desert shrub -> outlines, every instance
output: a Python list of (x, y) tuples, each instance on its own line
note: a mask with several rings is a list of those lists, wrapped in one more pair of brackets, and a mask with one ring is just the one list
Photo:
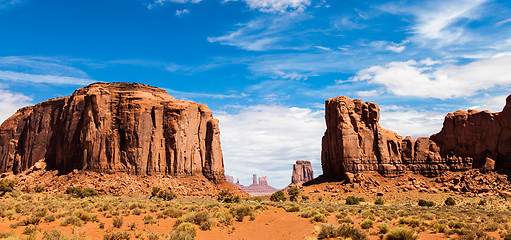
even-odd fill
[(384, 200), (380, 197), (379, 197), (375, 199), (375, 205), (384, 205)]
[(310, 223), (323, 222), (321, 223), (325, 223), (329, 220), (328, 219), (325, 215), (321, 214), (317, 214), (313, 216), (310, 221), (312, 222)]
[(151, 197), (149, 198), (157, 197), (158, 194), (161, 190), (161, 188), (157, 187), (152, 187)]
[(418, 201), (418, 205), (421, 206), (425, 206), (430, 207), (435, 206), (435, 203), (432, 201), (428, 201), (421, 199)]
[(190, 223), (185, 222), (180, 224), (171, 231), (167, 237), (167, 240), (192, 240), (195, 238), (196, 232), (196, 226)]
[(255, 216), (255, 209), (251, 206), (243, 205), (239, 205), (241, 206), (233, 206), (230, 208), (230, 212), (232, 215), (236, 217), (236, 221), (242, 222), (245, 216), (251, 216), (251, 217)]
[(296, 201), (298, 200), (299, 192), (300, 194), (300, 189), (298, 187), (294, 186), (295, 187), (290, 187), (287, 191), (290, 201)]
[(310, 199), (310, 197), (306, 195), (302, 195), (301, 197), (303, 198), (301, 199), (305, 201)]
[(123, 218), (121, 217), (115, 217), (113, 220), (113, 226), (116, 228), (121, 228), (123, 224)]
[(9, 238), (15, 235), (15, 232), (13, 231), (8, 231), (6, 232), (1, 232), (0, 235), (0, 239), (4, 239)]
[(217, 213), (216, 216), (218, 218), (218, 222), (223, 225), (226, 226), (232, 225), (234, 223), (234, 219), (233, 215), (229, 212), (225, 211), (221, 211)]
[(174, 218), (178, 218), (182, 216), (183, 214), (183, 212), (181, 210), (174, 207), (169, 207), (171, 208), (166, 208), (163, 212), (163, 214), (169, 217)]
[(201, 230), (209, 230), (211, 229), (213, 224), (211, 220), (210, 219), (210, 215), (206, 212), (192, 212), (185, 215), (180, 219), (176, 222), (174, 226), (178, 226), (182, 223), (192, 223), (199, 226)]
[(282, 191), (278, 191), (274, 193), (270, 196), (270, 200), (276, 202), (282, 202), (286, 201), (286, 198), (283, 192)]
[(336, 226), (328, 224), (323, 224), (318, 235), (318, 239), (333, 238), (349, 238), (353, 240), (364, 240), (369, 239), (367, 235), (367, 234), (351, 225), (347, 224), (343, 224)]
[(367, 219), (363, 220), (360, 224), (361, 228), (364, 229), (368, 229), (373, 227), (373, 221), (370, 219)]
[(28, 226), (23, 230), (22, 234), (29, 235), (37, 233), (35, 232), (42, 230), (36, 226)]
[(81, 187), (76, 187), (70, 186), (66, 189), (65, 193), (73, 196), (78, 198), (82, 198), (96, 196), (98, 195), (98, 193), (95, 189), (87, 187), (82, 189)]
[(14, 190), (18, 183), (18, 181), (16, 180), (15, 180), (4, 179), (0, 180), (0, 196), (3, 196), (5, 193), (14, 191)]
[(390, 230), (390, 226), (389, 228), (388, 224), (384, 223), (381, 223), (378, 225), (379, 233), (384, 234), (388, 233)]
[(128, 227), (128, 229), (132, 231), (136, 229), (137, 228), (137, 224), (133, 222), (134, 223), (129, 223), (127, 227)]
[(352, 224), (354, 223), (351, 217), (346, 214), (348, 213), (344, 212), (340, 212), (335, 215), (339, 223), (348, 223)]
[(507, 231), (509, 232), (501, 233), (501, 237), (505, 240), (511, 240), (511, 231)]
[(80, 227), (82, 226), (82, 222), (79, 217), (78, 217), (74, 215), (66, 218), (59, 224), (62, 226), (66, 226), (71, 225), (75, 226)]
[(447, 223), (447, 224), (450, 228), (455, 229), (460, 229), (464, 227), (465, 225), (464, 223), (456, 220), (452, 220)]
[(230, 203), (239, 203), (240, 201), (240, 197), (238, 196), (234, 196), (234, 194), (230, 193), (229, 190), (221, 190), (217, 195), (217, 199), (219, 202)]
[(35, 210), (33, 214), (33, 216), (35, 216), (41, 218), (45, 217), (48, 211), (48, 209), (46, 208), (39, 208)]
[(298, 212), (300, 211), (300, 207), (296, 205), (285, 205), (284, 208), (285, 211), (288, 212)]
[(113, 233), (108, 233), (103, 236), (103, 239), (106, 240), (129, 240), (131, 237), (129, 233), (127, 232), (111, 232)]
[(67, 239), (63, 233), (57, 230), (53, 229), (49, 230), (48, 230), (43, 233), (43, 240), (65, 240)]
[(440, 233), (444, 233), (446, 228), (446, 225), (439, 223), (434, 223), (431, 227), (431, 229), (435, 232)]
[(479, 206), (485, 206), (487, 202), (487, 200), (485, 199), (481, 199), (478, 203)]
[(150, 233), (147, 235), (147, 239), (150, 240), (157, 240), (159, 239), (159, 235), (156, 233)]
[(302, 208), (299, 214), (300, 217), (305, 218), (310, 218), (318, 214), (320, 214), (318, 210), (311, 208), (304, 208), (303, 210)]
[(445, 201), (445, 205), (449, 206), (453, 206), (456, 205), (456, 201), (451, 197), (448, 197)]
[(412, 227), (417, 227), (423, 224), (423, 220), (415, 216), (409, 216), (407, 217), (402, 217), (398, 219), (398, 222), (401, 224), (405, 224)]
[(357, 205), (361, 202), (365, 202), (365, 199), (360, 197), (361, 198), (353, 197), (355, 196), (350, 196), (346, 198), (346, 202), (344, 202), (348, 205)]
[(156, 221), (152, 215), (148, 215), (144, 216), (143, 220), (144, 224), (155, 224), (156, 222)]
[(388, 240), (414, 240), (418, 239), (418, 235), (417, 234), (416, 235), (414, 230), (401, 228), (397, 228), (389, 232), (385, 235), (385, 239)]
[(94, 222), (98, 221), (97, 215), (95, 213), (85, 212), (86, 211), (79, 209), (81, 210), (76, 210), (74, 213), (74, 215), (85, 222)]
[(174, 192), (169, 189), (165, 190), (160, 190), (158, 193), (157, 197), (162, 199), (166, 201), (169, 201), (176, 198), (178, 196)]
[(34, 188), (34, 190), (36, 193), (40, 193), (45, 191), (46, 190), (45, 187), (40, 185), (36, 185)]
[(31, 216), (23, 219), (19, 222), (18, 223), (19, 226), (37, 225), (41, 222), (41, 217), (33, 216)]

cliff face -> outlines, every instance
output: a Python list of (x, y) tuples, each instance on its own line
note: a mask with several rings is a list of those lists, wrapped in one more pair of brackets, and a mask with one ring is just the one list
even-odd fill
[(297, 160), (293, 167), (292, 179), (291, 184), (294, 185), (307, 182), (313, 179), (314, 178), (313, 174), (313, 170), (310, 161)]
[(483, 167), (491, 170), (494, 166), (504, 171), (509, 170), (511, 155), (511, 98), (508, 97), (506, 106), (501, 113), (480, 112), (472, 110), (455, 112), (446, 116), (442, 131), (428, 138), (422, 136), (415, 141), (409, 137), (404, 139), (392, 131), (381, 128), (378, 123), (380, 111), (377, 104), (368, 102), (364, 103), (359, 99), (352, 100), (344, 96), (326, 100), (325, 113), (327, 128), (322, 140), (322, 164), (324, 176), (328, 177), (350, 179), (350, 173), (369, 171), (377, 171), (386, 176), (395, 176), (407, 171), (415, 172), (428, 176), (436, 176), (445, 171), (459, 171)]
[(140, 84), (118, 83), (96, 83), (75, 91), (71, 96), (54, 99), (21, 109), (0, 126), (0, 172), (12, 171), (16, 174), (28, 168), (41, 159), (47, 163), (48, 168), (67, 172), (75, 169), (109, 173), (122, 172), (139, 175), (169, 174), (175, 176), (185, 176), (201, 174), (212, 180), (224, 180), (223, 159), (220, 144), (218, 123), (206, 105), (185, 101), (176, 100), (161, 89)]

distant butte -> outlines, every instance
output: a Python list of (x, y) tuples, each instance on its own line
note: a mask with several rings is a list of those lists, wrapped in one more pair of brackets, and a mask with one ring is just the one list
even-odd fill
[(258, 178), (256, 174), (253, 174), (253, 183), (249, 186), (245, 186), (239, 183), (239, 179), (235, 184), (234, 182), (234, 178), (231, 176), (226, 175), (226, 181), (230, 182), (234, 184), (242, 190), (252, 196), (261, 196), (270, 195), (279, 190), (275, 188), (269, 185), (268, 186), (267, 178), (266, 176), (260, 177)]
[(378, 172), (384, 176), (395, 177), (407, 172), (417, 173), (430, 177), (435, 177), (446, 171), (464, 171), (472, 169), (479, 169), (483, 171), (496, 171), (509, 174), (511, 167), (511, 95), (507, 98), (505, 107), (502, 112), (496, 113), (472, 110), (449, 113), (445, 118), (442, 130), (429, 138), (421, 137), (415, 140), (409, 137), (404, 138), (389, 130), (382, 128), (379, 124), (380, 110), (377, 104), (363, 101), (359, 99), (352, 100), (344, 95), (336, 98), (326, 100), (325, 107), (325, 116), (327, 128), (322, 140), (322, 159), (323, 177), (343, 179), (353, 181), (354, 174), (366, 172)]

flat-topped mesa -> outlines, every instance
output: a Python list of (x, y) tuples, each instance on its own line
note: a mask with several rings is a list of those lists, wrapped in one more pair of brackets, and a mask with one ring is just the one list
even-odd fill
[(314, 179), (313, 168), (312, 170), (311, 161), (297, 160), (295, 164), (293, 165), (293, 169), (291, 185), (295, 185), (304, 183)]
[(457, 171), (466, 170), (476, 167), (492, 168), (493, 159), (497, 159), (496, 166), (509, 166), (511, 151), (511, 104), (507, 104), (502, 113), (493, 114), (488, 112), (464, 111), (459, 111), (446, 117), (442, 131), (430, 138), (422, 137), (415, 140), (409, 137), (404, 138), (389, 130), (381, 128), (378, 123), (380, 111), (377, 103), (363, 102), (359, 99), (352, 100), (344, 95), (336, 98), (326, 100), (325, 111), (325, 117), (327, 128), (322, 140), (322, 160), (323, 176), (330, 178), (350, 179), (351, 173), (370, 171), (377, 171), (386, 176), (395, 176), (408, 171), (422, 174), (426, 176), (435, 176), (445, 171)]
[(165, 90), (141, 84), (131, 83), (95, 83), (75, 91), (71, 96), (53, 99), (20, 110), (4, 122), (0, 127), (0, 172), (12, 172), (16, 174), (29, 168), (40, 160), (44, 160), (50, 169), (68, 172), (74, 169), (108, 173), (123, 172), (139, 175), (167, 174), (174, 176), (189, 176), (201, 174), (212, 180), (224, 180), (224, 169), (219, 134), (218, 120), (214, 119), (211, 111), (206, 105), (177, 100), (169, 95)]

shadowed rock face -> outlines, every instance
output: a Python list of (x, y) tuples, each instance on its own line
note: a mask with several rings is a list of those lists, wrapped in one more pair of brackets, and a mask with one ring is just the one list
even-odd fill
[(313, 179), (314, 178), (313, 174), (313, 170), (310, 161), (297, 160), (295, 164), (293, 166), (292, 180), (291, 184), (294, 185), (307, 182)]
[(19, 110), (0, 126), (0, 172), (11, 171), (16, 174), (30, 167), (35, 163), (42, 159), (47, 163), (48, 168), (68, 172), (75, 169), (109, 173), (122, 172), (139, 175), (166, 174), (176, 176), (187, 176), (201, 174), (212, 180), (224, 180), (223, 159), (220, 144), (218, 120), (214, 119), (210, 110), (206, 105), (185, 101), (176, 100), (161, 89), (140, 84), (120, 83), (96, 83), (75, 91), (72, 96), (53, 99)]
[(407, 171), (418, 173), (428, 176), (436, 176), (445, 171), (460, 171), (474, 168), (484, 168), (490, 170), (494, 167), (498, 170), (506, 171), (510, 170), (511, 148), (511, 97), (508, 97), (506, 106), (501, 113), (480, 112), (474, 110), (453, 112), (446, 116), (443, 127), (440, 133), (433, 135), (429, 138), (423, 137), (414, 140), (409, 137), (403, 138), (390, 130), (384, 129), (378, 124), (380, 111), (377, 103), (363, 102), (359, 99), (352, 100), (344, 95), (336, 98), (326, 100), (325, 113), (327, 128), (322, 140), (322, 165), (324, 177), (350, 179), (351, 173), (367, 171), (377, 171), (386, 176), (395, 176)]

